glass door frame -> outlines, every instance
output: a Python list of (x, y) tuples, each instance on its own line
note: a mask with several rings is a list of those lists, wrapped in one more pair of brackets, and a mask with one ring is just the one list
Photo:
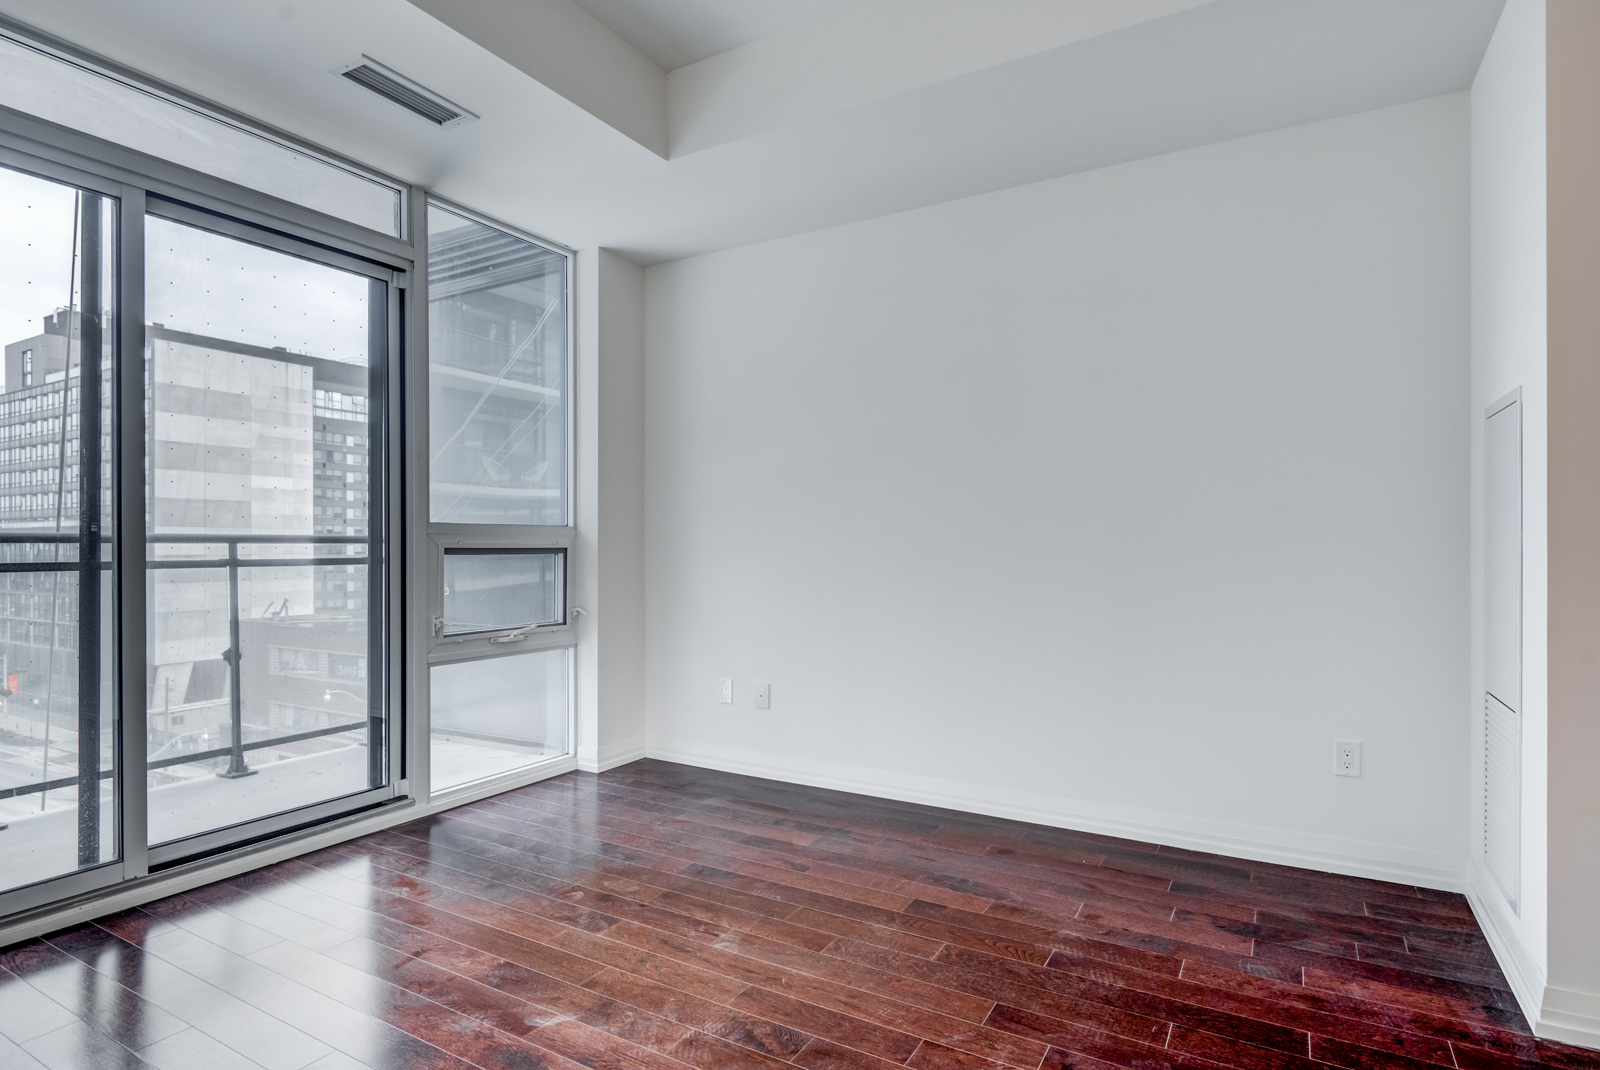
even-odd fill
[[(0, 893), (0, 922), (9, 926), (71, 900), (101, 896), (116, 886), (161, 871), (198, 866), (293, 831), (383, 806), (410, 803), (407, 760), (426, 733), (426, 716), (414, 716), (405, 655), (415, 642), (406, 625), (406, 595), (402, 578), (408, 557), (407, 512), (419, 476), (407, 466), (402, 428), (411, 424), (415, 387), (402, 382), (419, 374), (407, 347), (416, 313), (408, 299), (418, 255), (415, 225), (402, 240), (0, 107), (0, 165), (111, 197), (118, 201), (113, 364), (115, 439), (113, 443), (113, 604), (101, 610), (115, 615), (112, 663), (116, 737), (114, 791), (119, 851), (117, 860)], [(147, 843), (146, 784), (147, 606), (144, 234), (146, 212), (198, 223), (203, 227), (338, 266), (361, 265), (360, 272), (388, 283), (384, 322), (388, 342), (381, 379), (374, 375), (374, 390), (383, 390), (382, 520), (373, 516), (372, 546), (384, 566), (372, 589), (382, 593), (382, 613), (373, 617), (382, 651), (382, 712), (386, 714), (386, 787), (162, 845), (152, 852)], [(412, 221), (425, 194), (408, 186), (405, 209)]]
[[(112, 672), (113, 806), (111, 814), (100, 813), (100, 822), (114, 822), (117, 851), (114, 859), (0, 893), (0, 915), (91, 893), (149, 872), (140, 839), (137, 849), (127, 830), (144, 825), (144, 792), (130, 793), (129, 758), (136, 757), (142, 786), (145, 731), (142, 717), (135, 723), (124, 717), (122, 697), (129, 684), (122, 650), (133, 642), (142, 653), (144, 641), (143, 569), (138, 569), (138, 584), (131, 583), (126, 563), (135, 546), (138, 560), (143, 558), (143, 451), (141, 418), (136, 457), (139, 485), (136, 531), (130, 532), (123, 521), (128, 512), (122, 500), (129, 434), (122, 420), (127, 387), (122, 354), (129, 342), (129, 322), (142, 312), (144, 190), (60, 160), (21, 151), (0, 142), (0, 165), (115, 200), (116, 258), (111, 304), (117, 314), (112, 339), (113, 392), (112, 497), (111, 605), (100, 605), (101, 620), (113, 617), (112, 664), (101, 664), (101, 677)], [(125, 300), (129, 278), (138, 280), (139, 307), (131, 313)], [(142, 372), (135, 391), (142, 414)], [(139, 613), (137, 623), (129, 619), (130, 600)], [(143, 680), (143, 657), (141, 652), (138, 677)], [(81, 650), (86, 638), (80, 630), (78, 641)], [(70, 376), (63, 379), (63, 389), (69, 389)], [(88, 423), (82, 405), (79, 420)], [(80, 688), (79, 709), (85, 700)]]
[[(399, 396), (393, 348), (400, 336), (402, 270), (273, 232), (231, 217), (218, 216), (154, 193), (146, 201), (145, 217), (165, 219), (368, 278), (383, 287), (384, 307), (370, 309), (368, 330), (381, 331), (381, 344), (370, 347), (369, 381), (374, 385), (368, 412), (374, 458), (384, 461), (370, 482), (369, 555), (368, 666), (386, 666), (392, 644), (388, 634), (400, 623), (389, 619), (392, 530), (387, 508), (391, 485), (390, 415)], [(368, 733), (382, 744), (375, 751), (369, 738), (369, 787), (362, 791), (146, 847), (150, 865), (159, 866), (382, 804), (396, 797), (401, 765), (397, 734), (387, 731), (390, 681), (387, 674), (370, 676), (367, 692)], [(206, 542), (229, 545), (230, 586), (236, 590), (240, 543), (220, 533)], [(239, 670), (235, 661), (231, 694), (238, 702)], [(279, 536), (253, 536), (245, 541), (273, 544)], [(161, 534), (148, 534), (150, 543), (161, 544)], [(295, 536), (284, 535), (282, 542), (296, 542)], [(243, 756), (235, 740), (234, 758)], [(160, 571), (144, 562), (146, 571)]]

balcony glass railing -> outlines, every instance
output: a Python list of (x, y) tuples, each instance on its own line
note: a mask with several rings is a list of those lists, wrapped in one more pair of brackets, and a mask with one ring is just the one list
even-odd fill
[[(386, 778), (381, 700), (368, 681), (368, 535), (201, 534), (152, 535), (147, 563), (153, 605), (146, 758), (151, 844), (164, 842), (382, 786)], [(98, 764), (77, 755), (83, 716), (104, 722), (110, 710), (78, 710), (77, 621), (82, 568), (78, 534), (0, 531), (0, 569), (9, 599), (43, 617), (43, 627), (0, 631), (0, 698), (0, 831), (7, 856), (38, 874), (9, 873), (9, 887), (54, 876), (93, 845), (98, 857), (109, 831), (84, 816), (110, 812), (116, 734), (107, 722), (95, 733)], [(336, 586), (350, 612), (319, 611), (311, 593)], [(85, 780), (99, 781), (99, 806), (78, 806)], [(96, 566), (107, 590), (111, 561)], [(180, 674), (186, 682), (175, 697), (172, 683)], [(110, 557), (110, 538), (102, 538), (102, 557)]]

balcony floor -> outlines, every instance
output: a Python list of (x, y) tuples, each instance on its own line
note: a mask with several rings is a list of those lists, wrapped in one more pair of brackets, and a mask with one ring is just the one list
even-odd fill
[(597, 776), (574, 772), (0, 952), (0, 1067), (178, 1067), (344, 1070), (413, 1068), (822, 1068), (1239, 1070), (1498, 1070), (1600, 1067), (1600, 1054), (1532, 1038), (1462, 896), (644, 761)]
[[(239, 779), (219, 778), (213, 770), (226, 764), (215, 760), (202, 765), (169, 767), (190, 774), (190, 780), (153, 787), (148, 794), (148, 817), (152, 843), (166, 842), (358, 792), (367, 788), (367, 748), (350, 745), (299, 756), (264, 761), (261, 752), (247, 752), (247, 762), (258, 772)], [(38, 812), (38, 795), (0, 802), (0, 822), (10, 826), (0, 832), (0, 857), (5, 858), (0, 887), (17, 887), (72, 872), (77, 864), (77, 812), (74, 788), (52, 791), (46, 811)], [(529, 765), (547, 756), (539, 749), (490, 744), (472, 739), (434, 738), (431, 757), (443, 785), (462, 785)], [(102, 786), (102, 857), (115, 857), (112, 791), (108, 782)]]

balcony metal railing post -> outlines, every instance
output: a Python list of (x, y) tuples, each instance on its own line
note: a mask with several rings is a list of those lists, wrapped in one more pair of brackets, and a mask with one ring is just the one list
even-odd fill
[(230, 668), (231, 710), (231, 752), (228, 768), (218, 773), (219, 777), (234, 779), (252, 775), (257, 771), (247, 766), (244, 756), (242, 733), (242, 692), (239, 581), (239, 542), (228, 541), (228, 558), (227, 563), (230, 606), (230, 648), (221, 655)]
[[(270, 557), (241, 557), (241, 545), (307, 544), (311, 546), (365, 546), (369, 538), (362, 536), (248, 534), (231, 536), (197, 533), (150, 536), (149, 544), (227, 544), (227, 557), (208, 558), (151, 559), (149, 569), (228, 569), (231, 648), (221, 656), (230, 668), (230, 705), (232, 738), (226, 746), (146, 760), (147, 771), (228, 757), (228, 769), (216, 775), (226, 777), (253, 775), (244, 758), (248, 751), (363, 730), (368, 735), (370, 787), (380, 786), (386, 781), (371, 771), (370, 747), (375, 739), (381, 752), (385, 725), (381, 694), (358, 700), (368, 703), (368, 717), (351, 722), (245, 742), (242, 737), (241, 609), (238, 585), (240, 569), (370, 565), (367, 554), (346, 554)], [(99, 546), (111, 538), (102, 533), (91, 546), (81, 530), (73, 534), (44, 531), (0, 531), (0, 547), (40, 544), (59, 546), (76, 544), (80, 557), (77, 562), (62, 561), (57, 551), (45, 560), (12, 561), (10, 552), (0, 553), (0, 575), (17, 573), (76, 572), (90, 591), (114, 565)], [(79, 770), (73, 775), (50, 779), (47, 766), (38, 782), (0, 788), (0, 801), (71, 787), (79, 788), (80, 799), (91, 798), (98, 804), (98, 790), (87, 787), (114, 777), (114, 768), (100, 768), (98, 740), (92, 765), (79, 755)], [(99, 841), (100, 808), (92, 803), (92, 824), (80, 823), (80, 848)], [(79, 641), (80, 671), (87, 659), (97, 678), (101, 668), (98, 643), (93, 643), (86, 657)], [(80, 636), (99, 632), (90, 608), (79, 622)], [(373, 644), (367, 656), (381, 655), (381, 646)], [(100, 724), (96, 718), (92, 734), (98, 737)], [(97, 515), (91, 525), (97, 532), (101, 524)], [(98, 682), (88, 693), (99, 696)], [(94, 831), (92, 839), (82, 833)]]

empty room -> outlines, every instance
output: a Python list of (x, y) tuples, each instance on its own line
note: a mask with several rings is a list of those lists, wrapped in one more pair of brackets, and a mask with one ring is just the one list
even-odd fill
[(1551, 0), (0, 0), (0, 1070), (1600, 1070), (1600, 1)]

